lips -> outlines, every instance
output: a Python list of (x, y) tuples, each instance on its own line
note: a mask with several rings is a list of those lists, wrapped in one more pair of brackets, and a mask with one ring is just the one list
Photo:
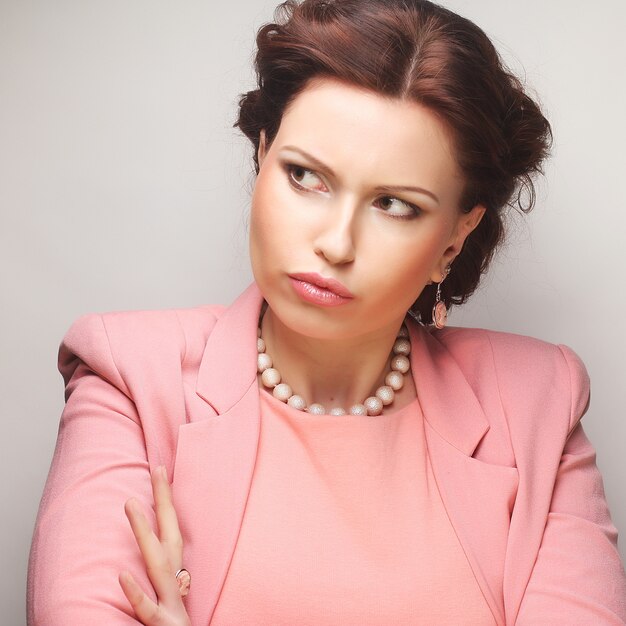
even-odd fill
[(316, 273), (298, 273), (288, 275), (297, 280), (301, 280), (312, 284), (345, 298), (354, 298), (353, 294), (339, 281), (335, 279), (326, 277)]

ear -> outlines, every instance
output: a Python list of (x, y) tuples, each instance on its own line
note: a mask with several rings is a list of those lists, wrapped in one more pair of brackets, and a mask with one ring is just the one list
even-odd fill
[(457, 224), (454, 232), (452, 236), (452, 242), (445, 251), (439, 262), (431, 275), (432, 282), (441, 282), (445, 277), (444, 268), (455, 259), (461, 251), (468, 235), (477, 227), (487, 209), (482, 205), (476, 204), (469, 213), (461, 213), (457, 220)]
[(259, 168), (260, 168), (265, 157), (266, 151), (266, 140), (265, 131), (263, 128), (260, 132), (259, 141), (259, 145), (257, 155), (257, 159), (259, 164)]

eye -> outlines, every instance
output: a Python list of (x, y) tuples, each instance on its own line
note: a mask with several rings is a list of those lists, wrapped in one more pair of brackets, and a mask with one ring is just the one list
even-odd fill
[[(306, 183), (307, 177), (313, 180), (313, 184), (317, 179), (323, 185), (321, 178), (312, 170), (293, 163), (284, 163), (284, 169), (286, 170), (290, 184), (295, 188), (302, 191), (310, 191), (316, 188)], [(394, 219), (413, 219), (419, 216), (422, 212), (420, 208), (415, 205), (391, 196), (382, 196), (378, 201), (384, 204), (393, 206), (394, 202), (405, 208), (394, 211), (389, 209), (387, 205), (382, 207), (384, 213)]]
[[(415, 205), (391, 196), (382, 196), (379, 200), (383, 205), (383, 209), (388, 216), (397, 219), (411, 219), (418, 216), (421, 212), (421, 209)], [(401, 206), (405, 206), (404, 210), (400, 209), (400, 212), (395, 212), (392, 210), (386, 210), (389, 205), (393, 206), (394, 201)]]
[(316, 180), (323, 183), (319, 177), (311, 170), (293, 163), (288, 163), (284, 165), (288, 175), (290, 184), (296, 188), (302, 190), (309, 190), (313, 187), (306, 182), (309, 177), (313, 182)]

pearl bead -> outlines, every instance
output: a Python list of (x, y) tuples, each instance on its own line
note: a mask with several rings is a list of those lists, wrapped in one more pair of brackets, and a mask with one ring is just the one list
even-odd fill
[(409, 370), (410, 366), (410, 361), (406, 356), (402, 355), (395, 355), (391, 361), (391, 368), (404, 374)]
[(291, 387), (285, 383), (279, 383), (274, 387), (273, 392), (273, 396), (282, 401), (286, 402), (293, 394)]
[(274, 368), (269, 368), (264, 370), (261, 377), (263, 384), (267, 387), (274, 387), (280, 383), (281, 377), (279, 372)]
[(346, 415), (346, 411), (343, 408), (339, 407), (335, 407), (330, 410), (330, 415), (338, 416), (345, 415)]
[(379, 397), (373, 396), (369, 396), (364, 402), (364, 404), (367, 409), (368, 414), (371, 416), (379, 415), (382, 412), (383, 404)]
[(394, 390), (389, 386), (380, 386), (375, 393), (375, 394), (381, 401), (384, 406), (386, 406), (392, 403), (395, 395)]
[(272, 367), (272, 360), (268, 353), (259, 353), (257, 359), (257, 370), (260, 374), (267, 369)]
[(385, 378), (386, 385), (390, 386), (394, 391), (398, 391), (403, 387), (404, 381), (404, 377), (400, 372), (396, 371), (390, 371)]
[(367, 415), (367, 409), (365, 405), (363, 404), (355, 404), (350, 407), (349, 412), (352, 415)]
[(306, 407), (306, 401), (300, 395), (294, 394), (287, 400), (287, 404), (292, 407), (299, 410), (304, 410)]
[[(384, 406), (391, 404), (394, 399), (396, 391), (402, 388), (404, 383), (403, 376), (410, 368), (410, 361), (407, 356), (410, 352), (411, 347), (407, 325), (403, 323), (397, 335), (393, 348), (393, 356), (391, 360), (391, 371), (385, 376), (385, 385), (380, 386), (376, 391), (374, 396), (370, 396), (362, 404), (356, 403), (349, 408), (349, 415), (381, 415)], [(321, 415), (327, 414), (324, 406), (318, 403), (313, 403), (307, 408), (304, 398), (293, 393), (291, 387), (285, 383), (281, 383), (281, 376), (278, 370), (272, 367), (273, 363), (271, 357), (265, 351), (267, 346), (261, 336), (261, 326), (257, 330), (257, 368), (264, 386), (272, 389), (273, 396), (294, 408), (314, 414)], [(333, 407), (328, 414), (337, 416), (346, 415), (346, 411), (341, 407)]]
[(393, 349), (394, 354), (398, 354), (409, 355), (411, 347), (410, 341), (404, 338), (401, 338), (396, 340), (394, 344)]

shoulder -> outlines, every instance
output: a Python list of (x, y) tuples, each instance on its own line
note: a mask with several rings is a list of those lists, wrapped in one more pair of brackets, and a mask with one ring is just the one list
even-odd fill
[(146, 310), (125, 310), (83, 314), (74, 320), (61, 340), (58, 356), (58, 368), (67, 383), (80, 361), (121, 389), (125, 387), (123, 380), (126, 373), (138, 368), (158, 368), (159, 364), (175, 362), (180, 370), (180, 364), (187, 358), (198, 358), (217, 319), (226, 307), (220, 304), (204, 304), (193, 307)]
[(447, 326), (443, 329), (431, 331), (431, 336), (444, 346), (454, 357), (468, 364), (476, 365), (486, 359), (495, 363), (499, 369), (512, 368), (521, 374), (525, 371), (538, 371), (569, 363), (576, 369), (584, 368), (582, 361), (572, 348), (562, 344), (558, 344), (532, 336), (483, 328)]
[(555, 343), (532, 336), (483, 328), (470, 328), (452, 326), (433, 331), (432, 336), (442, 344), (457, 361), (472, 384), (480, 387), (480, 379), (488, 370), (492, 370), (503, 402), (511, 406), (528, 406), (531, 402), (547, 407), (550, 401), (558, 402), (568, 408), (570, 432), (587, 410), (590, 399), (590, 379), (585, 363), (576, 351), (566, 344)]

